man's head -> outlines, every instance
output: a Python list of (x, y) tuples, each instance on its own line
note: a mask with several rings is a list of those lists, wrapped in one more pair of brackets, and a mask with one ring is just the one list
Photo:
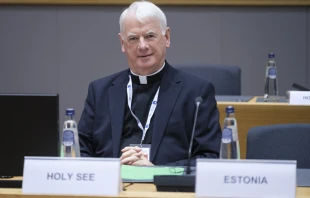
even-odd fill
[(150, 2), (146, 1), (133, 2), (120, 16), (120, 30), (119, 37), (121, 44), (122, 50), (127, 56), (128, 62), (131, 69), (134, 73), (141, 75), (147, 75), (155, 72), (161, 68), (165, 60), (166, 54), (166, 48), (170, 46), (170, 30), (167, 26), (167, 23), (165, 15), (157, 6)]

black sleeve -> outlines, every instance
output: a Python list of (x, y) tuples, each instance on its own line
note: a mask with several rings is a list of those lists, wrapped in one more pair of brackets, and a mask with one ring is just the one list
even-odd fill
[(95, 112), (94, 110), (95, 102), (94, 94), (92, 86), (92, 84), (90, 84), (88, 88), (88, 92), (87, 97), (85, 101), (85, 105), (78, 125), (79, 137), (80, 149), (81, 153), (81, 157), (94, 157), (92, 144), (93, 134), (93, 124)]

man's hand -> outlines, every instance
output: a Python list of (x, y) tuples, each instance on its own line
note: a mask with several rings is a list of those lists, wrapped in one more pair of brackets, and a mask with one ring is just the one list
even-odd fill
[(154, 164), (153, 164), (147, 159), (146, 155), (143, 154), (141, 150), (141, 154), (139, 159), (131, 164), (131, 165), (138, 166), (154, 166)]
[(141, 148), (136, 146), (137, 147), (125, 147), (125, 148), (121, 150), (123, 154), (122, 155), (120, 158), (122, 164), (140, 166), (153, 166), (153, 165), (142, 152), (142, 150)]
[(138, 160), (139, 153), (143, 151), (142, 150), (140, 147), (134, 146), (136, 147), (125, 147), (125, 148), (121, 150), (122, 154), (120, 158), (122, 164), (132, 165), (130, 164), (132, 163), (136, 160)]

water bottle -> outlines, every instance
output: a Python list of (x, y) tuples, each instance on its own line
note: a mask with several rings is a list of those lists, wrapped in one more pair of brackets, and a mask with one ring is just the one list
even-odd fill
[(77, 129), (77, 124), (75, 120), (74, 121), (75, 110), (72, 108), (67, 108), (66, 111), (66, 118), (64, 123), (63, 130), (61, 156), (66, 157), (80, 157), (80, 152), (79, 139)]
[(224, 124), (222, 134), (221, 144), (220, 157), (222, 159), (240, 159), (240, 152), (238, 136), (237, 123), (236, 118), (235, 120), (234, 108), (233, 106), (229, 106), (227, 107), (226, 108), (226, 116), (224, 120)]
[(278, 88), (277, 75), (277, 71), (275, 59), (275, 55), (273, 53), (269, 53), (268, 56), (268, 61), (266, 69), (265, 80), (265, 85), (264, 100), (265, 102), (270, 101), (278, 101), (279, 97), (278, 96)]

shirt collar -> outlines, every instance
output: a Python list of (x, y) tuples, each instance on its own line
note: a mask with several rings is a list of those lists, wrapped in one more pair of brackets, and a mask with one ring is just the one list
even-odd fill
[(132, 79), (132, 82), (136, 84), (152, 84), (152, 83), (160, 81), (164, 72), (165, 62), (164, 62), (163, 66), (157, 71), (149, 75), (143, 76), (136, 74), (130, 70), (130, 74)]

